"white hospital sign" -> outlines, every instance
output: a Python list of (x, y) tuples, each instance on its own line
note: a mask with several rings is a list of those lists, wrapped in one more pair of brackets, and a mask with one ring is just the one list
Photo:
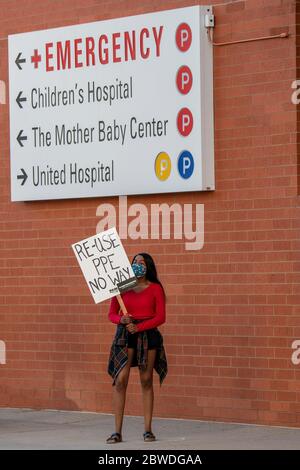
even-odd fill
[(17, 201), (208, 190), (214, 190), (214, 166), (212, 46), (208, 39), (204, 21), (205, 15), (211, 11), (210, 7), (195, 6), (179, 9), (9, 36), (10, 135), (11, 175), (11, 199)]

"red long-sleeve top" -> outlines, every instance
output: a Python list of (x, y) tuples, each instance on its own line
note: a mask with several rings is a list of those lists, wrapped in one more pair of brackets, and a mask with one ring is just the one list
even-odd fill
[[(122, 294), (122, 298), (129, 314), (131, 315), (133, 319), (141, 321), (141, 322), (137, 324), (137, 330), (142, 331), (157, 327), (165, 322), (166, 315), (165, 310), (165, 300), (163, 290), (159, 284), (151, 283), (150, 285), (140, 292), (135, 292), (133, 289)], [(120, 308), (117, 298), (113, 297), (111, 301), (109, 312), (109, 319), (112, 323), (119, 324), (121, 319)]]

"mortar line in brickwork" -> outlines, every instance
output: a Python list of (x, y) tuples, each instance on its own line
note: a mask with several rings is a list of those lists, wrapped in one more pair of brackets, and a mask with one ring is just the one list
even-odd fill
[[(211, 5), (213, 8), (219, 6), (223, 6), (232, 5), (238, 2), (235, 1), (237, 0), (234, 0), (226, 3), (214, 4)], [(244, 1), (243, 3), (245, 3)], [(200, 6), (202, 6), (201, 4)]]

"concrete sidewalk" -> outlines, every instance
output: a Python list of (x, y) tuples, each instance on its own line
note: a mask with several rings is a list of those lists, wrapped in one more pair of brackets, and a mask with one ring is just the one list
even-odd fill
[(0, 408), (0, 449), (4, 450), (23, 449), (65, 449), (122, 450), (126, 449), (143, 450), (149, 449), (158, 450), (208, 450), (223, 449), (227, 450), (268, 449), (285, 450), (300, 449), (300, 429), (210, 422), (187, 420), (153, 418), (153, 431), (157, 437), (157, 441), (152, 443), (144, 443), (142, 439), (143, 427), (143, 419), (139, 417), (125, 417), (123, 431), (124, 442), (114, 445), (105, 444), (106, 437), (114, 430), (114, 419), (112, 415), (94, 413), (44, 410), (40, 411), (25, 409), (14, 409)]

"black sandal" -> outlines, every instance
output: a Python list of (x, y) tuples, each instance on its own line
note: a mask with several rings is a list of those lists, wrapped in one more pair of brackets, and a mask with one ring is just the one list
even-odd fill
[(112, 435), (107, 438), (106, 443), (109, 444), (113, 444), (122, 442), (122, 437), (120, 433), (113, 433)]
[(150, 431), (147, 431), (143, 433), (143, 437), (145, 442), (152, 442), (156, 440), (156, 438), (154, 434)]

